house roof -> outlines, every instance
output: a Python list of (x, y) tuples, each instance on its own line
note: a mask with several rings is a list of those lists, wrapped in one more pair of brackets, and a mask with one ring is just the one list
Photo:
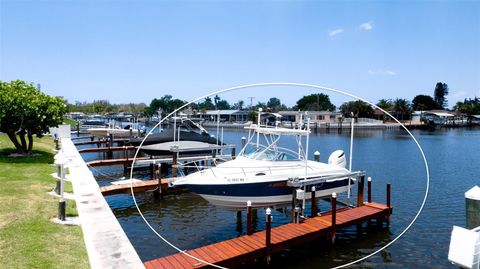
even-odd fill
[[(308, 113), (308, 115), (335, 115), (340, 114), (339, 112), (323, 111), (307, 111)], [(298, 111), (279, 111), (278, 114), (283, 115), (298, 115), (300, 112)], [(302, 112), (300, 113), (304, 113), (304, 111), (300, 111)]]
[(216, 114), (225, 115), (231, 115), (241, 113), (246, 113), (248, 112), (237, 110), (209, 110), (205, 112), (205, 115), (218, 115)]
[(445, 112), (441, 112), (427, 111), (429, 112), (425, 112), (425, 114), (430, 114), (440, 117), (454, 117), (454, 114), (449, 113)]

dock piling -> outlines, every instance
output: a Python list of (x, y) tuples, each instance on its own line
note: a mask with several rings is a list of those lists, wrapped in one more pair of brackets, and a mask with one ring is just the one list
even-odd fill
[(367, 191), (368, 195), (367, 193), (368, 198), (367, 198), (369, 203), (373, 202), (372, 201), (372, 179), (373, 178), (369, 177), (367, 179)]
[(386, 200), (387, 198), (386, 204), (389, 209), (389, 213), (386, 217), (386, 220), (387, 228), (390, 224), (390, 220), (391, 204), (391, 184), (389, 183), (387, 183), (387, 187), (386, 194), (387, 195)]
[(331, 219), (332, 227), (332, 231), (331, 238), (332, 244), (335, 244), (336, 234), (336, 197), (336, 193), (332, 193), (331, 205), (332, 207), (332, 221)]
[(252, 233), (252, 204), (250, 200), (248, 201), (247, 202), (247, 214), (246, 227), (247, 235), (251, 235)]
[(363, 175), (358, 177), (358, 184), (357, 201), (357, 207), (359, 207), (363, 205), (364, 203), (364, 177)]
[(296, 188), (292, 188), (293, 192), (292, 193), (292, 198), (291, 209), (292, 207), (291, 216), (291, 221), (292, 223), (296, 223), (296, 195), (297, 193)]
[(311, 213), (312, 217), (316, 216), (316, 215), (318, 212), (316, 198), (316, 190), (315, 186), (312, 186), (311, 191)]
[(268, 208), (266, 210), (266, 234), (265, 238), (266, 254), (266, 258), (267, 264), (270, 264), (271, 258), (270, 252), (271, 238), (271, 210), (272, 209)]
[(173, 177), (177, 177), (177, 166), (178, 152), (174, 152), (172, 158), (172, 175)]
[(58, 212), (58, 219), (62, 221), (65, 221), (66, 217), (66, 202), (64, 199), (64, 187), (65, 171), (64, 160), (60, 160), (61, 164), (60, 163), (61, 168), (60, 187), (60, 196)]

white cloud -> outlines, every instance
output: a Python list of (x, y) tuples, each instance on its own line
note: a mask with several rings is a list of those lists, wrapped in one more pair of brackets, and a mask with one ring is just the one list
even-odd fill
[(396, 72), (389, 70), (368, 70), (368, 74), (371, 75), (387, 75), (391, 76), (396, 75)]
[(329, 31), (329, 36), (332, 37), (333, 37), (344, 32), (345, 31), (341, 28), (337, 28), (339, 29), (336, 29)]
[(358, 28), (362, 30), (371, 30), (375, 27), (374, 26), (372, 21), (368, 21), (370, 22), (366, 22), (359, 25)]

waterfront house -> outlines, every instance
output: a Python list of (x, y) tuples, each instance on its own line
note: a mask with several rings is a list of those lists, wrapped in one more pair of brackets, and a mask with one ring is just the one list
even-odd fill
[(218, 116), (220, 120), (222, 122), (232, 122), (243, 123), (247, 121), (248, 119), (248, 111), (240, 110), (209, 110), (202, 112), (198, 112), (196, 113), (196, 117), (202, 118), (206, 121), (217, 121)]
[[(337, 112), (327, 111), (308, 111), (308, 115), (310, 118), (310, 122), (313, 123), (337, 123), (341, 117), (341, 113)], [(293, 111), (281, 111), (277, 113), (282, 116), (281, 120), (285, 123), (298, 123), (300, 120), (300, 113), (304, 113), (305, 112)]]

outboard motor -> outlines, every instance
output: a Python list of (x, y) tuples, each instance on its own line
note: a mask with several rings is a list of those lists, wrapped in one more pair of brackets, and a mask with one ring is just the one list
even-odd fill
[(343, 150), (337, 150), (332, 153), (331, 154), (328, 159), (328, 164), (330, 165), (337, 166), (343, 168), (347, 167), (346, 166), (345, 154)]

